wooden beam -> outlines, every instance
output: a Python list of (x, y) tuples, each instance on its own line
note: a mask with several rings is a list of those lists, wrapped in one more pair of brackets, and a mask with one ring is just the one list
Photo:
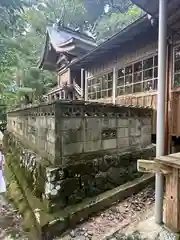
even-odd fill
[(139, 172), (150, 173), (148, 172), (152, 172), (156, 173), (154, 172), (159, 171), (163, 174), (166, 175), (171, 173), (172, 172), (172, 168), (165, 166), (161, 164), (157, 164), (155, 161), (151, 160), (146, 160), (140, 159), (138, 160), (137, 161), (137, 169)]
[(151, 160), (146, 160), (141, 159), (137, 160), (137, 170), (140, 172), (155, 172), (156, 170), (156, 164), (155, 162)]

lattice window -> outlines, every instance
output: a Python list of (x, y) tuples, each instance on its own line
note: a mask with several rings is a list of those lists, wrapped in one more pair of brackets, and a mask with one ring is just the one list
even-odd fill
[(88, 79), (88, 99), (92, 99), (92, 100), (110, 97), (112, 96), (112, 92), (113, 78), (113, 73), (112, 71), (107, 73), (102, 74), (90, 79)]
[(176, 47), (174, 49), (174, 60), (173, 58), (174, 62), (174, 80), (173, 84), (174, 82), (173, 86), (175, 87), (180, 86), (180, 46)]
[(139, 61), (120, 69), (118, 69), (117, 74), (117, 95), (131, 94), (134, 93), (150, 91), (157, 90), (157, 83), (158, 67), (157, 69), (158, 63), (158, 56), (156, 55), (140, 61)]

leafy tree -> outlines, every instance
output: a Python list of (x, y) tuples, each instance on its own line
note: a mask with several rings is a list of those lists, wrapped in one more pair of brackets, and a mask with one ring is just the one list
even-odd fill
[[(56, 79), (56, 75), (57, 74), (37, 69), (38, 62), (40, 58), (45, 39), (46, 27), (55, 23), (61, 25), (62, 25), (91, 34), (96, 37), (99, 42), (103, 41), (135, 20), (143, 13), (143, 12), (133, 5), (130, 0), (38, 0), (0, 0), (0, 76), (1, 80), (0, 87), (0, 100), (6, 101), (9, 104), (19, 101), (20, 96), (22, 96), (22, 92), (33, 92), (34, 96), (37, 100), (40, 100), (41, 96), (47, 92), (51, 87), (55, 85)], [(20, 86), (24, 88), (19, 88)]]
[(110, 12), (102, 17), (100, 21), (97, 24), (96, 29), (96, 33), (99, 41), (102, 41), (110, 37), (114, 34), (121, 30), (127, 26), (132, 23), (140, 17), (143, 13), (139, 8), (134, 5), (131, 5), (125, 13), (117, 12)]

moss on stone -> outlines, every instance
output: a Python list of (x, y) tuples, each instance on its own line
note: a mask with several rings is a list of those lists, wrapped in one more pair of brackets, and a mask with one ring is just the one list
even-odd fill
[[(6, 157), (6, 163), (5, 172), (6, 178), (8, 182), (8, 193), (11, 198), (23, 216), (25, 230), (30, 231), (32, 231), (33, 236), (40, 236), (41, 232), (41, 227), (45, 225), (54, 218), (47, 214), (47, 210), (45, 204), (33, 195), (31, 191), (28, 186), (29, 185), (25, 178), (23, 173), (19, 166), (16, 163), (16, 158), (17, 156), (13, 154), (8, 154)], [(41, 219), (40, 226), (36, 219), (34, 212), (35, 209), (40, 209)]]

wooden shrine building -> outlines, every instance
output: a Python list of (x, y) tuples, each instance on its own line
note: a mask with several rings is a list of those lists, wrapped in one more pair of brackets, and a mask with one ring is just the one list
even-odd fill
[(96, 44), (93, 38), (89, 37), (89, 36), (65, 27), (54, 25), (47, 28), (45, 45), (40, 63), (38, 68), (52, 71), (56, 71), (58, 76), (57, 79), (57, 86), (48, 93), (49, 100), (61, 99), (66, 98), (83, 98), (83, 93), (81, 90), (81, 86), (84, 84), (81, 81), (81, 75), (85, 73), (80, 69), (72, 70), (65, 67), (76, 59), (83, 56), (89, 51), (96, 47)]
[[(82, 57), (69, 64), (68, 67), (72, 70), (84, 68), (85, 74), (85, 87), (84, 92), (85, 100), (93, 101), (97, 101), (117, 104), (128, 105), (151, 106), (154, 110), (152, 135), (156, 135), (156, 117), (157, 97), (158, 75), (158, 22), (157, 18), (153, 18), (149, 15), (146, 15), (141, 18), (92, 50)], [(176, 34), (171, 28), (168, 28), (167, 49), (168, 55), (167, 53), (166, 80), (166, 116), (164, 120), (166, 123), (166, 138), (170, 137), (166, 141), (166, 149), (168, 152), (168, 145), (171, 140), (171, 136), (180, 136), (180, 125), (178, 120), (180, 116), (178, 110), (180, 106), (180, 44), (180, 35)]]
[[(77, 98), (83, 98), (87, 101), (92, 101), (125, 105), (151, 106), (154, 110), (153, 125), (153, 134), (156, 134), (156, 158), (155, 162), (148, 162), (151, 169), (156, 172), (155, 213), (157, 223), (162, 223), (163, 219), (163, 175), (166, 175), (166, 225), (173, 230), (180, 232), (180, 210), (179, 212), (180, 200), (179, 190), (180, 184), (180, 157), (179, 153), (165, 157), (163, 156), (171, 152), (171, 140), (180, 136), (180, 8), (180, 4), (179, 0), (133, 0), (131, 1), (144, 10), (147, 14), (101, 44), (96, 47), (92, 39), (88, 39), (89, 46), (87, 53), (77, 54), (71, 54), (69, 47), (69, 43), (60, 44), (60, 50), (55, 48), (50, 36), (46, 40), (46, 50), (43, 58), (43, 62), (47, 61), (52, 53), (55, 65), (60, 74), (60, 82), (65, 74), (79, 73), (72, 79), (69, 74), (68, 81), (75, 89), (73, 82), (78, 83), (78, 89), (81, 94)], [(139, 162), (141, 166), (147, 162)]]
[[(61, 98), (72, 98), (111, 103), (123, 105), (127, 105), (150, 106), (154, 109), (152, 135), (156, 136), (156, 119), (157, 97), (158, 75), (158, 18), (147, 14), (113, 36), (98, 46), (92, 38), (81, 33), (65, 28), (56, 28), (54, 27), (48, 28), (47, 32), (45, 48), (40, 67), (49, 70), (56, 70), (58, 74), (57, 87), (48, 92), (49, 100), (53, 100)], [(166, 80), (166, 97), (165, 101), (166, 115), (164, 120), (166, 124), (165, 128), (166, 134), (165, 148), (168, 152), (171, 140), (180, 135), (179, 113), (180, 99), (179, 100), (180, 92), (180, 35), (173, 29), (169, 26), (167, 33)], [(170, 21), (175, 21), (172, 14)], [(70, 96), (64, 92), (71, 93)]]

